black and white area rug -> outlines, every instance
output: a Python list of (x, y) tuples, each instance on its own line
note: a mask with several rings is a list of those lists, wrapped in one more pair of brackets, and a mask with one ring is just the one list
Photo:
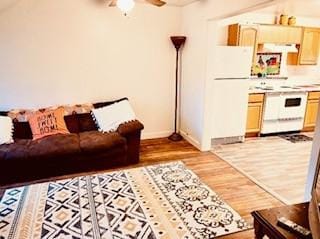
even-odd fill
[(219, 198), (217, 194), (200, 181), (198, 177), (181, 162), (171, 163), (111, 172), (110, 173), (72, 178), (67, 180), (55, 181), (7, 190), (0, 202), (0, 238), (12, 239), (65, 238), (75, 239), (86, 238), (149, 239), (208, 239), (248, 229), (249, 227), (236, 211)]

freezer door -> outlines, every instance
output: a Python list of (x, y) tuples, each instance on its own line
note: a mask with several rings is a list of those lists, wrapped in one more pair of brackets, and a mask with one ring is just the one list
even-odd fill
[(248, 101), (248, 93), (249, 83), (248, 79), (226, 79), (222, 80), (214, 80), (211, 91), (212, 93), (212, 139), (221, 138), (243, 136), (245, 135)]
[(251, 76), (251, 72), (253, 49), (252, 47), (227, 46), (217, 46), (214, 52), (213, 63), (209, 65), (213, 68), (211, 70), (214, 78), (236, 78), (234, 79), (241, 78), (247, 78)]

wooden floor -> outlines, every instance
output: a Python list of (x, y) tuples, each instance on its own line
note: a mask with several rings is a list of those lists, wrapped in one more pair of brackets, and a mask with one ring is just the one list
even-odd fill
[[(301, 142), (293, 143), (278, 136), (270, 136), (266, 137), (251, 138), (242, 143), (223, 145), (214, 148), (212, 152), (219, 156), (224, 160), (243, 172), (254, 180), (260, 185), (271, 192), (284, 202), (288, 204), (296, 204), (304, 201), (304, 192), (306, 184), (309, 163), (312, 145), (312, 141)], [(312, 137), (314, 133), (303, 133), (311, 137)]]
[[(202, 153), (185, 141), (174, 143), (166, 139), (156, 139), (154, 140), (147, 140), (142, 142), (141, 151), (141, 162), (134, 167), (142, 166), (164, 162), (179, 160), (181, 160), (192, 170), (223, 199), (244, 218), (248, 221), (252, 223), (250, 211), (284, 205), (283, 204), (251, 181), (228, 164), (213, 154), (209, 152)], [(245, 239), (254, 238), (253, 230), (250, 230), (222, 237), (224, 239)]]

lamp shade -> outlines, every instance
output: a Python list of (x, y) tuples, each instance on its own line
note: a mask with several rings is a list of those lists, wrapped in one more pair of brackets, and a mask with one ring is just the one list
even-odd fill
[(173, 44), (178, 51), (180, 47), (185, 43), (186, 39), (186, 37), (184, 36), (172, 36), (170, 37)]

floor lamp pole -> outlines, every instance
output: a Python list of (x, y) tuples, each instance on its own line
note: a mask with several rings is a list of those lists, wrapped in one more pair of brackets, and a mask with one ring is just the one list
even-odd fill
[(179, 133), (177, 129), (178, 113), (178, 86), (179, 80), (178, 76), (179, 68), (179, 50), (180, 48), (184, 43), (186, 39), (186, 37), (182, 36), (173, 36), (172, 35), (171, 40), (175, 47), (176, 51), (176, 65), (175, 84), (175, 115), (174, 132), (169, 137), (170, 140), (174, 141), (178, 141), (182, 140), (182, 137)]
[(175, 124), (174, 131), (176, 134), (177, 130), (177, 115), (178, 99), (178, 72), (179, 56), (179, 51), (180, 50), (176, 49), (176, 72), (175, 77), (176, 75), (175, 84)]

